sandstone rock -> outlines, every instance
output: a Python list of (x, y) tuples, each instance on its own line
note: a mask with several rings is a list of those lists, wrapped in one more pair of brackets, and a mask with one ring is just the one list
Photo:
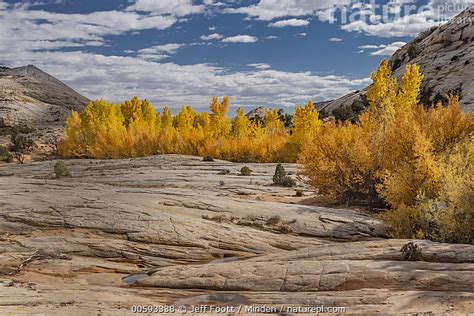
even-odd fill
[(48, 159), (56, 154), (56, 147), (58, 142), (64, 135), (64, 128), (66, 119), (72, 111), (82, 111), (86, 104), (90, 101), (57, 79), (33, 66), (28, 66), (9, 69), (4, 67), (0, 68), (0, 128), (21, 126), (34, 129), (28, 136), (35, 144), (24, 153), (23, 158), (24, 162)]
[[(199, 157), (164, 155), (137, 159), (111, 160), (66, 160), (66, 164), (73, 177), (58, 180), (53, 178), (53, 160), (22, 165), (0, 166), (0, 304), (1, 313), (64, 315), (93, 314), (116, 315), (129, 314), (132, 305), (198, 305), (203, 304), (257, 306), (261, 305), (344, 306), (352, 313), (474, 312), (472, 283), (473, 271), (473, 246), (441, 244), (414, 240), (386, 240), (384, 225), (367, 212), (355, 209), (319, 207), (303, 204), (315, 194), (301, 182), (297, 185), (306, 191), (306, 198), (294, 197), (294, 189), (271, 186), (275, 164), (247, 164), (254, 172), (250, 179), (237, 176), (242, 164), (216, 160), (210, 164)], [(298, 165), (285, 164), (286, 170), (297, 174)], [(225, 168), (231, 173), (221, 174)]]
[(28, 66), (10, 69), (6, 68), (0, 69), (0, 127), (9, 126), (48, 127), (51, 125), (64, 125), (65, 120), (72, 110), (81, 111), (90, 100), (82, 96), (60, 81), (32, 65)]

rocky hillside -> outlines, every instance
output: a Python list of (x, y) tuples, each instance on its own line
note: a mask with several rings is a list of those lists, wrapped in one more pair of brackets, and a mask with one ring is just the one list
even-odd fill
[[(390, 60), (394, 75), (398, 78), (402, 77), (406, 65), (414, 63), (420, 66), (424, 76), (421, 101), (428, 104), (442, 100), (447, 93), (459, 94), (461, 106), (468, 112), (474, 112), (474, 7), (463, 12), (448, 23), (430, 29), (420, 34), (415, 40), (396, 51)], [(367, 90), (362, 90), (347, 95), (331, 102), (325, 106), (326, 110), (331, 111), (341, 106), (350, 105)]]
[(0, 68), (0, 127), (23, 126), (27, 126), (33, 128), (55, 125), (64, 125), (65, 120), (72, 110), (82, 110), (89, 100), (72, 89), (57, 79), (32, 65), (11, 69), (4, 67)]

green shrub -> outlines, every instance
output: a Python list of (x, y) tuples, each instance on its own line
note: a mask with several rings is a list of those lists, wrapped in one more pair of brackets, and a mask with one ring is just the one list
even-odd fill
[(8, 163), (12, 162), (13, 158), (12, 154), (10, 153), (6, 147), (2, 146), (0, 146), (0, 161), (3, 161)]
[(329, 115), (328, 111), (324, 108), (318, 111), (319, 117), (321, 119), (323, 119), (329, 117)]
[(411, 43), (413, 44), (410, 44), (407, 50), (408, 55), (410, 58), (411, 59), (415, 58), (418, 54), (418, 48), (416, 44), (415, 43)]
[(339, 121), (344, 122), (348, 120), (350, 120), (354, 117), (354, 113), (350, 105), (342, 105), (337, 108), (333, 110), (333, 114), (336, 120)]
[(54, 168), (54, 172), (56, 176), (58, 179), (62, 177), (68, 177), (70, 176), (70, 172), (69, 171), (65, 165), (64, 161), (60, 160), (59, 160), (55, 163)]
[(242, 176), (250, 176), (252, 172), (252, 171), (249, 167), (245, 166), (243, 167), (242, 167), (240, 171)]
[(276, 185), (288, 187), (292, 187), (296, 184), (294, 180), (289, 176), (288, 176), (286, 171), (281, 163), (279, 163), (276, 167), (274, 176), (273, 177), (273, 183)]
[(278, 185), (285, 187), (294, 187), (296, 184), (295, 180), (294, 180), (289, 176), (284, 176), (280, 184)]
[(13, 151), (20, 152), (21, 152), (29, 148), (33, 143), (33, 141), (28, 137), (22, 134), (18, 133), (15, 133), (11, 135), (11, 141), (13, 144), (13, 148), (12, 146)]
[(278, 184), (281, 183), (282, 180), (287, 174), (282, 164), (280, 162), (276, 167), (275, 172), (273, 178), (273, 182), (274, 184)]
[(15, 135), (20, 133), (23, 134), (29, 134), (33, 132), (34, 130), (30, 128), (26, 127), (20, 127), (17, 126), (13, 127), (6, 127), (0, 128), (0, 136), (10, 136)]

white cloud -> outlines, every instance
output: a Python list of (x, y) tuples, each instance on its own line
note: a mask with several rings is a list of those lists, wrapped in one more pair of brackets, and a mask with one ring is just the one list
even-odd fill
[(278, 36), (270, 35), (271, 36), (266, 36), (265, 39), (270, 39), (268, 40), (277, 39), (280, 38)]
[(269, 27), (275, 27), (279, 28), (291, 26), (292, 27), (299, 27), (306, 26), (310, 24), (310, 22), (309, 20), (297, 19), (293, 18), (293, 19), (282, 20), (275, 22), (269, 24)]
[(329, 41), (334, 42), (339, 42), (344, 41), (340, 38), (332, 37), (334, 38), (330, 38)]
[[(316, 16), (320, 21), (333, 23), (337, 22), (335, 14), (340, 9), (344, 9), (346, 17), (354, 17), (341, 25), (341, 29), (350, 32), (358, 32), (381, 37), (396, 37), (413, 36), (456, 15), (470, 5), (474, 4), (474, 0), (431, 0), (424, 6), (416, 0), (390, 0), (388, 7), (383, 8), (388, 12), (383, 16), (376, 13), (374, 3), (361, 2), (346, 0), (260, 0), (256, 4), (234, 8), (227, 8), (222, 12), (246, 14), (247, 19), (254, 18), (261, 20), (270, 21), (277, 18), (288, 17), (295, 17)], [(413, 4), (417, 4), (417, 10), (413, 10)], [(269, 25), (277, 24), (277, 21)]]
[(141, 49), (137, 51), (137, 55), (138, 57), (146, 60), (157, 61), (170, 57), (170, 55), (174, 54), (180, 48), (184, 46), (184, 44), (170, 43), (169, 44), (157, 45), (147, 48)]
[(257, 41), (258, 40), (256, 37), (248, 35), (236, 35), (238, 36), (227, 37), (222, 40), (222, 42), (231, 43), (253, 43)]
[(211, 31), (215, 31), (216, 29), (216, 27), (214, 26), (212, 26), (208, 28), (210, 32)]
[(144, 16), (133, 12), (111, 11), (103, 11), (86, 14), (69, 14), (55, 13), (38, 10), (29, 10), (22, 7), (0, 11), (0, 44), (5, 45), (14, 45), (18, 42), (27, 42), (38, 49), (44, 44), (43, 49), (57, 49), (62, 47), (81, 46), (97, 46), (100, 42), (105, 43), (105, 35), (118, 35), (129, 31), (149, 29), (165, 29), (171, 26), (176, 22), (176, 18), (172, 16)]
[(308, 34), (306, 32), (302, 32), (295, 35), (298, 36), (304, 37)]
[(376, 50), (371, 53), (371, 55), (376, 56), (391, 56), (400, 48), (407, 44), (404, 42), (399, 41), (386, 45), (382, 44), (380, 45), (363, 45), (358, 48), (362, 49), (359, 53), (363, 52), (366, 50)]
[(247, 66), (252, 67), (258, 69), (267, 69), (271, 68), (271, 65), (264, 63), (253, 63), (251, 64), (247, 64)]
[(290, 16), (295, 17), (312, 15), (316, 15), (317, 12), (323, 11), (332, 8), (336, 5), (347, 5), (351, 3), (351, 0), (261, 0), (256, 4), (244, 7), (226, 9), (224, 12), (229, 13), (240, 13), (261, 20), (269, 21), (275, 18)]
[(431, 27), (439, 24), (439, 22), (434, 20), (430, 17), (431, 13), (427, 11), (420, 13), (402, 17), (390, 22), (372, 24), (365, 20), (358, 20), (341, 26), (341, 29), (350, 32), (357, 32), (382, 37), (394, 37), (415, 36), (419, 33)]
[[(414, 0), (393, 0), (390, 2), (392, 11), (390, 12), (396, 15), (392, 18), (387, 18), (391, 15), (385, 16), (377, 15), (370, 11), (366, 11), (367, 14), (365, 19), (356, 20), (341, 26), (341, 29), (350, 32), (358, 32), (370, 35), (389, 38), (392, 37), (400, 37), (409, 36), (413, 37), (431, 27), (436, 26), (461, 12), (470, 5), (474, 4), (474, 0), (429, 0), (426, 6), (420, 6), (416, 12), (408, 12), (403, 11), (401, 6), (410, 3), (418, 2)], [(409, 14), (398, 16), (400, 12)]]
[(194, 5), (192, 0), (137, 0), (135, 3), (127, 8), (127, 11), (133, 11), (150, 12), (161, 15), (168, 14), (175, 16), (183, 16), (191, 14), (195, 14), (204, 12), (205, 6), (203, 5)]
[(216, 33), (212, 33), (214, 34), (204, 35), (200, 36), (200, 39), (203, 40), (208, 41), (215, 40), (219, 40), (223, 38), (223, 35)]
[[(108, 11), (85, 14), (61, 14), (18, 7), (0, 11), (0, 62), (11, 67), (33, 64), (55, 76), (91, 99), (103, 98), (113, 102), (120, 102), (135, 95), (148, 99), (157, 107), (167, 105), (178, 107), (184, 104), (189, 104), (197, 108), (207, 108), (213, 95), (231, 95), (234, 105), (260, 105), (287, 106), (304, 103), (309, 99), (333, 99), (354, 90), (362, 88), (370, 83), (370, 79), (351, 79), (344, 76), (325, 76), (307, 72), (293, 72), (272, 70), (264, 63), (253, 64), (251, 71), (236, 72), (226, 68), (207, 64), (180, 65), (163, 60), (183, 47), (183, 44), (174, 43), (162, 44), (127, 52), (128, 56), (108, 56), (97, 53), (81, 51), (81, 46), (94, 45), (107, 45), (111, 40), (108, 36), (150, 28), (165, 29), (176, 23), (176, 16), (185, 13), (176, 9), (173, 14), (157, 15), (131, 11)], [(255, 42), (258, 38), (248, 35), (238, 35), (222, 39), (226, 42)], [(64, 47), (78, 50), (63, 52), (55, 49)]]
[(149, 99), (157, 108), (166, 105), (177, 107), (186, 104), (206, 110), (213, 95), (228, 95), (232, 97), (233, 105), (258, 105), (289, 106), (303, 103), (310, 99), (317, 99), (321, 100), (337, 98), (354, 90), (363, 88), (370, 83), (370, 79), (358, 79), (352, 80), (343, 76), (322, 76), (307, 72), (290, 72), (258, 69), (248, 72), (231, 72), (227, 69), (205, 64), (181, 65), (146, 60), (139, 57), (108, 56), (83, 52), (63, 52), (53, 51), (31, 52), (24, 48), (15, 50), (0, 46), (0, 53), (3, 62), (9, 66), (19, 66), (29, 64), (34, 64), (68, 84), (79, 92), (92, 99), (103, 98), (112, 102), (120, 102), (135, 95)]

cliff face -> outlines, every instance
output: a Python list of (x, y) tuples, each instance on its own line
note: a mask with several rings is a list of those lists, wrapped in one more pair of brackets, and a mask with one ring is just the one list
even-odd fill
[(64, 125), (65, 120), (72, 110), (81, 111), (89, 100), (52, 76), (30, 64), (29, 66), (9, 69), (4, 67), (0, 68), (0, 127), (13, 126), (26, 126), (35, 128), (53, 125)]
[[(394, 76), (400, 79), (404, 73), (406, 65), (415, 63), (420, 66), (424, 76), (422, 87), (421, 100), (426, 103), (435, 102), (443, 98), (447, 93), (459, 94), (461, 106), (468, 112), (474, 112), (474, 8), (472, 7), (463, 12), (448, 23), (435, 27), (422, 33), (411, 42), (396, 51), (390, 60)], [(361, 95), (365, 93), (366, 89), (349, 94), (331, 102), (325, 106), (326, 110), (331, 111), (342, 105), (349, 105)]]

